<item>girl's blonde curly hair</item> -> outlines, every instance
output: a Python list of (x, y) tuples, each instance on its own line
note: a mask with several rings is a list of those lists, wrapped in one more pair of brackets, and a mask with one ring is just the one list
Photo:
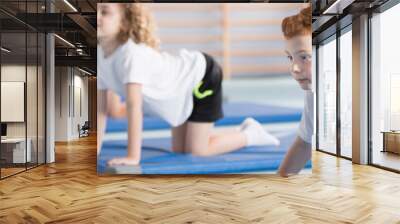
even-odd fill
[(122, 22), (120, 32), (117, 38), (122, 42), (126, 42), (130, 38), (136, 43), (143, 43), (157, 50), (159, 46), (159, 40), (155, 34), (156, 26), (153, 18), (149, 11), (142, 4), (138, 3), (122, 3), (120, 4), (122, 11)]

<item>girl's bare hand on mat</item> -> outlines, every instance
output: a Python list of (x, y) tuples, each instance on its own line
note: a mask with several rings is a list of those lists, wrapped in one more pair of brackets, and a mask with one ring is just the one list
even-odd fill
[(110, 160), (109, 160), (107, 164), (110, 166), (119, 165), (138, 165), (140, 161), (140, 158), (130, 157), (117, 157), (119, 158), (114, 158)]

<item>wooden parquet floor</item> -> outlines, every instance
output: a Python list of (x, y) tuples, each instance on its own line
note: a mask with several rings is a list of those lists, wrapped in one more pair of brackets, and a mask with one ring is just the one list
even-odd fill
[(95, 137), (90, 137), (67, 144), (57, 144), (56, 153), (56, 163), (40, 167), (7, 179), (0, 181), (0, 223), (156, 223), (318, 223), (400, 223), (400, 175), (368, 166), (353, 165), (348, 161), (318, 152), (313, 153), (313, 174), (293, 177), (284, 179), (274, 175), (189, 176), (96, 176), (96, 158)]

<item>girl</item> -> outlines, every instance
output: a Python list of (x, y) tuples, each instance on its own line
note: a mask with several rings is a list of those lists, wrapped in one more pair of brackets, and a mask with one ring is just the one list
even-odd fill
[(98, 153), (100, 152), (102, 139), (107, 114), (121, 117), (121, 105), (116, 95), (126, 97), (126, 115), (128, 119), (128, 153), (126, 157), (112, 159), (107, 164), (112, 165), (136, 165), (140, 162), (142, 125), (143, 119), (142, 105), (150, 112), (162, 118), (172, 126), (172, 151), (180, 153), (190, 153), (200, 156), (209, 156), (228, 152), (252, 145), (279, 144), (279, 140), (266, 132), (258, 122), (250, 118), (246, 119), (238, 129), (222, 134), (212, 134), (214, 122), (223, 117), (222, 106), (222, 70), (212, 57), (202, 52), (181, 50), (177, 57), (164, 52), (158, 52), (158, 41), (154, 35), (154, 24), (149, 14), (141, 4), (125, 3), (121, 4), (101, 3), (98, 7), (97, 23), (98, 47), (98, 117), (99, 132), (98, 137)]
[(313, 131), (313, 94), (311, 90), (312, 72), (312, 68), (311, 64), (312, 58), (312, 46), (311, 15), (312, 17), (311, 5), (301, 11), (296, 15), (285, 18), (282, 22), (282, 29), (286, 44), (286, 52), (291, 64), (291, 73), (293, 78), (298, 82), (300, 86), (305, 92), (304, 109), (298, 131), (298, 136), (288, 151), (278, 171), (280, 175), (285, 177), (291, 174), (296, 174), (303, 168), (307, 161), (311, 159), (311, 147)]

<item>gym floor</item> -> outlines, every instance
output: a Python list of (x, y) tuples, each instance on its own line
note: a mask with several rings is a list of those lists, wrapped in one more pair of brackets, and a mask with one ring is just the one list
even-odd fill
[(44, 165), (4, 180), (0, 182), (0, 223), (144, 223), (318, 223), (399, 223), (400, 200), (393, 200), (400, 197), (400, 180), (397, 174), (369, 166), (354, 165), (349, 161), (318, 152), (313, 152), (313, 174), (283, 178), (273, 175), (252, 175), (152, 176), (96, 176), (96, 137), (93, 135), (67, 144), (57, 144), (56, 149), (56, 163)]
[[(304, 92), (293, 78), (288, 75), (283, 76), (243, 78), (235, 78), (223, 81), (224, 101), (227, 102), (240, 102), (266, 104), (274, 106), (280, 106), (294, 108), (302, 110), (303, 104), (303, 96)], [(298, 122), (284, 122), (279, 123), (263, 124), (264, 128), (273, 134), (278, 137), (296, 131), (298, 127)], [(171, 133), (169, 129), (165, 130), (151, 130), (144, 131), (143, 136), (145, 139), (170, 137)], [(127, 132), (116, 133), (110, 132), (104, 136), (104, 141), (113, 140), (127, 140)], [(220, 126), (216, 127), (217, 132), (226, 129), (231, 129), (237, 127), (238, 125), (234, 126)], [(260, 173), (274, 173), (277, 171), (264, 171)], [(310, 173), (310, 169), (305, 169), (302, 173)]]

